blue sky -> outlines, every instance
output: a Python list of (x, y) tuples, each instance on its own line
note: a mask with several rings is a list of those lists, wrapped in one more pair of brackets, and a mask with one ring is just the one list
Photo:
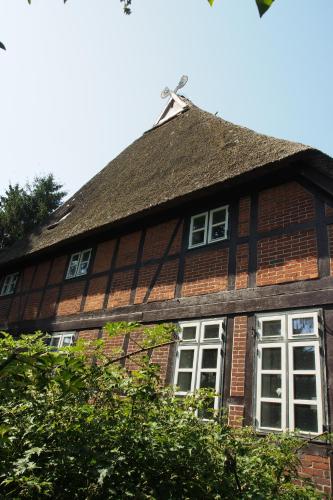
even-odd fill
[(69, 0), (65, 6), (61, 0), (32, 0), (31, 6), (24, 0), (0, 0), (0, 40), (6, 44), (8, 50), (0, 53), (0, 194), (4, 191), (10, 181), (23, 183), (36, 175), (53, 172), (69, 193), (73, 193), (122, 150), (152, 125), (165, 103), (160, 98), (160, 91), (167, 85), (173, 88), (184, 73), (190, 78), (183, 91), (195, 104), (226, 119), (264, 133), (309, 144), (333, 156), (333, 97), (332, 92), (333, 66), (333, 0), (278, 0), (263, 18), (259, 18), (254, 0), (215, 0), (215, 8), (210, 8), (206, 0), (133, 0), (132, 16), (124, 16), (119, 0)]

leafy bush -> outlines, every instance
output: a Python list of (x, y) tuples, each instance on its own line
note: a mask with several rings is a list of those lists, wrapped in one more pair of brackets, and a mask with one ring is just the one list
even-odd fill
[[(311, 486), (299, 487), (292, 482), (297, 475), (298, 458), (295, 452), (300, 443), (296, 437), (289, 435), (269, 435), (259, 439), (251, 428), (235, 429), (228, 427), (223, 416), (207, 422), (195, 416), (207, 403), (212, 395), (207, 393), (190, 396), (180, 401), (174, 395), (171, 387), (161, 387), (157, 366), (150, 364), (145, 349), (160, 342), (174, 342), (174, 327), (160, 326), (156, 329), (147, 329), (145, 345), (140, 344), (141, 354), (137, 358), (138, 370), (130, 374), (118, 361), (122, 354), (116, 351), (111, 358), (104, 355), (102, 341), (98, 341), (87, 350), (85, 344), (56, 351), (46, 345), (41, 333), (22, 336), (18, 341), (4, 333), (0, 340), (0, 498), (36, 499), (41, 498), (64, 499), (236, 499), (299, 499), (320, 498)], [(108, 326), (111, 335), (137, 328), (134, 324)]]

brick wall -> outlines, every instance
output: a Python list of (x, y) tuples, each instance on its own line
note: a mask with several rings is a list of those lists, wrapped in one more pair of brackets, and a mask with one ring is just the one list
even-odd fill
[(130, 270), (132, 271), (116, 272), (113, 278), (109, 299), (108, 302), (108, 308), (113, 308), (128, 305), (130, 301), (131, 289), (132, 284), (134, 275), (134, 271)]
[(294, 223), (299, 223), (314, 219), (315, 215), (314, 199), (313, 195), (296, 182), (292, 182), (261, 191), (259, 195), (258, 206), (258, 231), (267, 231), (278, 228), (287, 226)]
[(231, 373), (230, 396), (244, 396), (245, 378), (245, 369), (246, 347), (246, 343), (248, 328), (247, 316), (236, 316), (234, 319), (233, 340), (232, 357)]
[(32, 320), (37, 318), (38, 313), (41, 300), (42, 296), (42, 292), (33, 292), (28, 295), (23, 318), (25, 320)]
[(93, 266), (93, 273), (97, 273), (107, 271), (110, 269), (113, 255), (115, 248), (115, 240), (110, 240), (112, 241), (107, 241), (99, 244), (97, 247), (96, 253)]
[(116, 264), (118, 268), (121, 267), (133, 264), (136, 262), (141, 234), (141, 232), (137, 231), (139, 232), (132, 233), (128, 235), (123, 236), (120, 240), (119, 248), (118, 253)]
[(55, 314), (56, 308), (59, 292), (59, 287), (55, 287), (57, 288), (52, 288), (45, 291), (44, 298), (43, 298), (39, 317), (42, 318), (49, 318), (54, 316)]
[(257, 277), (257, 285), (261, 286), (309, 279), (318, 277), (317, 250), (316, 237), (314, 229), (271, 238), (265, 238), (259, 241), (257, 248), (258, 252)]
[(108, 280), (108, 276), (100, 276), (102, 277), (92, 278), (90, 281), (84, 308), (84, 311), (91, 311), (95, 310), (102, 309), (105, 295), (106, 288)]
[(249, 196), (248, 196), (241, 198), (239, 204), (239, 215), (238, 232), (238, 236), (242, 237), (243, 236), (247, 236), (249, 235), (250, 227), (250, 219), (251, 201)]
[[(148, 228), (146, 233), (144, 245), (143, 256), (143, 261), (154, 259), (162, 257), (171, 239), (173, 233), (179, 220), (172, 220), (161, 224)], [(172, 255), (180, 251), (181, 241), (182, 227), (179, 227), (175, 239), (169, 251), (169, 255)]]
[(301, 462), (301, 466), (299, 470), (300, 478), (308, 478), (312, 480), (319, 491), (330, 496), (331, 490), (330, 458), (325, 456), (315, 455), (305, 453), (300, 456)]
[(248, 273), (249, 255), (249, 251), (248, 244), (242, 244), (237, 246), (236, 255), (236, 273), (235, 288), (237, 289), (248, 288), (248, 277), (249, 279)]
[(76, 281), (72, 282), (66, 283), (63, 287), (58, 307), (57, 314), (60, 316), (73, 314), (79, 312), (81, 304), (84, 287), (84, 282), (80, 281)]
[(229, 426), (234, 427), (242, 427), (243, 423), (244, 413), (244, 405), (241, 405), (229, 404), (228, 409), (228, 422)]
[(184, 280), (182, 290), (182, 295), (187, 296), (218, 292), (226, 289), (228, 280), (228, 249), (220, 249), (216, 250), (210, 250), (203, 253), (201, 252), (187, 255), (185, 262)]

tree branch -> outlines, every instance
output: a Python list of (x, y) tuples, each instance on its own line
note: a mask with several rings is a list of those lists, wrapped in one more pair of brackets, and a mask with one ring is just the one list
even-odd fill
[(104, 366), (106, 366), (119, 362), (123, 360), (142, 353), (151, 350), (168, 345), (169, 345), (173, 344), (177, 342), (177, 340), (172, 340), (170, 341), (158, 344), (144, 348), (142, 348), (136, 351), (134, 351), (108, 361)]

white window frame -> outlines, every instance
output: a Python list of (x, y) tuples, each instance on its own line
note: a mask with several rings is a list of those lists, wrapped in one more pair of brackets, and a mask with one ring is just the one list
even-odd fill
[[(280, 339), (284, 338), (285, 326), (285, 316), (283, 315), (273, 315), (271, 316), (267, 316), (259, 317), (258, 320), (258, 332), (261, 340), (268, 339)], [(277, 335), (263, 336), (263, 323), (266, 321), (281, 321), (281, 335)]]
[[(257, 354), (256, 369), (256, 426), (258, 430), (267, 431), (295, 431), (294, 404), (304, 404), (317, 407), (317, 420), (318, 428), (316, 432), (304, 431), (300, 430), (301, 434), (315, 436), (323, 432), (325, 421), (325, 413), (324, 408), (325, 400), (324, 393), (323, 356), (321, 353), (323, 348), (321, 339), (319, 318), (320, 314), (319, 310), (311, 311), (296, 311), (281, 313), (277, 313), (256, 315), (257, 333), (257, 341), (256, 350)], [(294, 374), (305, 375), (315, 375), (316, 379), (316, 400), (294, 400)], [(293, 365), (293, 351), (294, 347), (303, 347), (306, 346), (313, 346), (315, 350), (315, 370), (294, 370)], [(261, 402), (281, 402), (281, 428), (269, 428), (261, 425)], [(269, 374), (281, 374), (281, 398), (266, 398), (261, 396), (261, 375), (266, 373)], [(262, 350), (266, 348), (274, 348), (281, 348), (281, 370), (262, 370)], [(314, 333), (293, 335), (292, 332), (292, 320), (300, 318), (309, 318), (310, 317), (314, 319)], [(262, 336), (262, 323), (266, 320), (281, 320), (281, 336)]]
[[(312, 337), (319, 337), (319, 333), (318, 314), (311, 312), (309, 313), (297, 313), (288, 315), (288, 338), (291, 339), (296, 339)], [(293, 334), (293, 329), (292, 327), (293, 319), (302, 319), (304, 318), (313, 318), (314, 329), (314, 333), (297, 334)]]
[[(197, 214), (191, 217), (190, 227), (189, 240), (189, 248), (195, 248), (206, 245), (207, 243), (207, 235), (208, 227), (209, 211), (198, 214)], [(201, 231), (204, 230), (204, 240), (202, 243), (192, 244), (192, 239), (193, 233)], [(204, 216), (205, 218), (205, 223), (204, 227), (196, 230), (193, 229), (195, 219)]]
[[(281, 405), (281, 427), (277, 428), (260, 426), (260, 429), (270, 431), (281, 431), (286, 429), (287, 417), (286, 408), (286, 360), (285, 343), (266, 343), (258, 346), (257, 376), (257, 406), (256, 411), (258, 422), (261, 422), (261, 402), (278, 403)], [(262, 396), (261, 391), (262, 387), (261, 380), (261, 374), (275, 375), (281, 375), (281, 398), (271, 398)], [(281, 368), (278, 370), (270, 369), (263, 370), (262, 368), (263, 350), (268, 348), (275, 348), (280, 349), (281, 355)]]
[(16, 273), (12, 273), (5, 276), (1, 289), (1, 291), (0, 296), (5, 296), (14, 294), (18, 280), (19, 274), (17, 271)]
[[(210, 210), (209, 214), (209, 218), (208, 239), (208, 243), (213, 243), (217, 241), (221, 241), (227, 239), (228, 233), (229, 206), (225, 205), (220, 207)], [(219, 238), (212, 238), (211, 233), (212, 235), (212, 230), (214, 226), (222, 225), (223, 223), (224, 225), (224, 236)], [(213, 224), (213, 214), (217, 212), (222, 210), (225, 210), (225, 221), (219, 223)]]
[[(75, 336), (75, 332), (73, 331), (69, 331), (71, 332), (58, 332), (50, 335), (50, 340), (49, 347), (56, 349), (59, 349), (63, 347), (64, 339), (68, 337), (71, 337), (72, 342), (71, 342), (70, 346), (72, 346), (74, 342)], [(59, 337), (60, 341), (58, 345), (56, 346), (52, 345), (52, 339), (58, 339)], [(67, 347), (69, 346), (64, 346)]]
[[(225, 240), (228, 238), (229, 220), (229, 205), (224, 205), (192, 216), (191, 215), (188, 247), (190, 249), (200, 247), (208, 244), (212, 244), (219, 241)], [(219, 238), (211, 238), (212, 227), (224, 224), (225, 228), (223, 237)], [(213, 217), (214, 213), (221, 210), (225, 210), (225, 221), (217, 224), (213, 224)], [(204, 241), (196, 244), (192, 244), (192, 239), (193, 233), (204, 230)], [(204, 216), (205, 216), (205, 226), (202, 228), (197, 230), (193, 230), (195, 219)]]
[[(92, 248), (88, 248), (83, 250), (79, 252), (74, 252), (76, 253), (72, 254), (67, 268), (66, 279), (71, 279), (82, 276), (86, 275), (88, 271), (90, 263), (92, 251)], [(89, 252), (89, 255), (87, 268), (87, 272), (83, 273), (79, 272), (83, 259), (83, 255), (87, 252)], [(73, 260), (78, 256), (79, 256), (78, 261), (76, 268), (75, 274), (74, 275), (70, 275), (70, 271)]]
[[(303, 342), (292, 342), (288, 343), (289, 367), (289, 385), (290, 389), (289, 404), (289, 420), (291, 429), (295, 429), (294, 414), (294, 406), (298, 404), (302, 405), (317, 406), (317, 418), (318, 428), (317, 432), (304, 431), (306, 434), (317, 435), (323, 432), (323, 400), (322, 389), (323, 385), (322, 380), (322, 375), (320, 355), (320, 347), (318, 341), (305, 341)], [(316, 378), (316, 400), (300, 400), (294, 398), (294, 386), (293, 379), (294, 375), (314, 375)], [(301, 347), (314, 346), (315, 370), (295, 370), (293, 364), (293, 347)]]
[[(201, 320), (180, 322), (179, 325), (181, 329), (180, 338), (182, 340), (182, 328), (189, 326), (196, 326), (196, 338), (194, 339), (181, 341), (176, 354), (176, 361), (174, 373), (174, 386), (176, 389), (175, 396), (184, 396), (193, 393), (200, 388), (200, 383), (201, 373), (216, 373), (215, 388), (216, 395), (214, 398), (214, 410), (219, 410), (221, 400), (222, 378), (222, 371), (224, 362), (225, 350), (225, 338), (224, 334), (225, 328), (225, 318), (214, 318)], [(215, 368), (201, 368), (203, 352), (208, 349), (217, 349), (217, 363)], [(192, 372), (191, 391), (181, 391), (177, 390), (178, 372)], [(193, 368), (187, 369), (179, 369), (180, 357), (180, 353), (185, 350), (194, 350)], [(205, 325), (219, 324), (219, 337), (212, 339), (203, 339)]]

